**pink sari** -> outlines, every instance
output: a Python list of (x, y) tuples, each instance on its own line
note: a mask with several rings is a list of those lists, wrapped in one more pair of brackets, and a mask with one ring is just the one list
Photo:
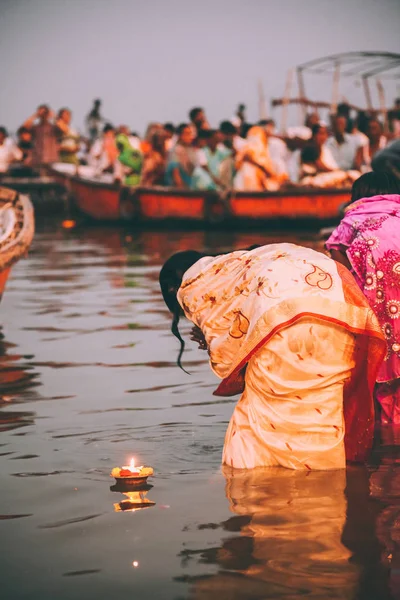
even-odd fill
[(400, 424), (400, 195), (393, 194), (364, 198), (349, 206), (342, 221), (325, 244), (327, 248), (345, 251), (350, 262), (357, 282), (377, 316), (387, 343), (387, 353), (378, 373), (377, 381), (376, 396), (382, 408), (382, 422)]

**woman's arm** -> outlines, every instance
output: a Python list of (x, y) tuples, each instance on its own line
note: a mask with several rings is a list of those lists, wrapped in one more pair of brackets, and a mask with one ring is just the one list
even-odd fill
[(352, 267), (350, 262), (347, 257), (347, 256), (344, 252), (344, 251), (337, 249), (332, 249), (330, 250), (331, 258), (334, 260), (345, 266), (348, 270), (352, 270)]
[(179, 188), (180, 189), (186, 189), (186, 186), (181, 176), (180, 172), (179, 167), (175, 167), (172, 171), (172, 177), (175, 187)]

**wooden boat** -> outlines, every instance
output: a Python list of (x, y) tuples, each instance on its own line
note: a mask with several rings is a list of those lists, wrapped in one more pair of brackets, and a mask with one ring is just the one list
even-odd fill
[(6, 188), (0, 187), (0, 300), (3, 293), (12, 265), (25, 255), (32, 241), (34, 233), (34, 218), (33, 207), (28, 197), (17, 193), (16, 191)]
[(222, 225), (237, 228), (253, 226), (261, 226), (278, 221), (315, 223), (320, 226), (338, 220), (340, 207), (349, 200), (349, 189), (290, 188), (274, 192), (232, 192), (223, 196), (210, 191), (181, 190), (163, 187), (145, 188), (135, 188), (112, 183), (111, 178), (97, 179), (82, 176), (82, 166), (78, 175), (70, 173), (65, 169), (57, 175), (72, 195), (75, 205), (83, 215), (97, 221), (124, 221), (143, 226), (151, 224), (192, 224), (212, 226)]
[(47, 214), (57, 212), (62, 212), (65, 208), (64, 187), (56, 178), (45, 173), (39, 173), (32, 171), (32, 169), (16, 169), (4, 175), (0, 178), (0, 185), (24, 194), (28, 194), (35, 208), (37, 214), (43, 213)]

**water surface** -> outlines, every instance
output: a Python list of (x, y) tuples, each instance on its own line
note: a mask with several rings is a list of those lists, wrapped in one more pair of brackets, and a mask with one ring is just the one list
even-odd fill
[[(182, 232), (134, 233), (111, 228), (64, 231), (55, 222), (39, 229), (29, 257), (14, 268), (1, 305), (0, 380), (0, 596), (6, 600), (105, 599), (124, 596), (137, 599), (251, 600), (269, 598), (355, 599), (380, 600), (400, 597), (400, 451), (396, 432), (386, 431), (368, 467), (350, 468), (347, 473), (299, 472), (275, 469), (236, 473), (219, 468), (224, 435), (236, 399), (212, 396), (217, 383), (207, 364), (206, 356), (189, 342), (183, 359), (190, 376), (175, 367), (177, 344), (169, 332), (169, 318), (158, 290), (158, 271), (163, 260), (174, 251), (190, 248), (214, 252), (285, 239), (321, 249), (321, 242), (307, 234), (285, 235)], [(145, 498), (156, 504), (133, 512), (118, 510), (127, 497), (113, 489), (110, 468), (125, 463), (133, 455), (156, 470)]]

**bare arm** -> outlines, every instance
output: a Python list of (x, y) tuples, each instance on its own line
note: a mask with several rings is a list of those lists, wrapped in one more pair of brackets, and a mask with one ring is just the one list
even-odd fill
[(23, 127), (30, 129), (32, 128), (34, 123), (37, 118), (37, 113), (35, 113), (27, 119), (23, 124)]
[(186, 189), (186, 186), (182, 178), (178, 167), (175, 167), (172, 172), (172, 178), (175, 186), (178, 188), (182, 189)]
[(343, 251), (335, 249), (330, 249), (331, 258), (334, 260), (345, 266), (348, 270), (352, 270), (351, 264), (346, 255)]

